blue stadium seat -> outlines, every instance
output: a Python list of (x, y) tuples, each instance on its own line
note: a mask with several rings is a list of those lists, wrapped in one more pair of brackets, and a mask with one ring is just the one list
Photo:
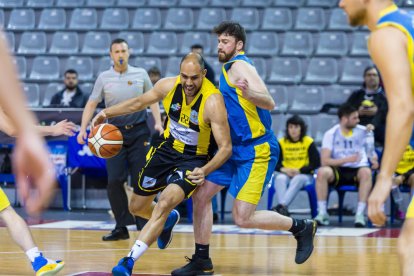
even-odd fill
[(222, 65), (219, 61), (217, 57), (218, 56), (211, 57), (213, 56), (208, 56), (210, 57), (204, 57), (209, 64), (212, 68), (215, 74), (215, 82), (218, 83), (219, 81), (220, 76), (222, 67)]
[(39, 107), (40, 105), (40, 89), (38, 84), (32, 83), (24, 83), (23, 85), (23, 89), (26, 96), (27, 104), (28, 107)]
[(269, 92), (273, 99), (276, 105), (274, 111), (283, 113), (287, 112), (289, 105), (288, 94), (287, 87), (282, 85), (268, 85), (267, 87)]
[(337, 112), (337, 108), (342, 104), (349, 98), (353, 91), (356, 91), (358, 88), (358, 86), (349, 86), (333, 85), (331, 86), (326, 86), (325, 89), (325, 104), (328, 104), (330, 108), (329, 107), (328, 113), (331, 114), (336, 114)]
[(5, 17), (4, 12), (1, 8), (0, 11), (0, 27), (4, 29), (5, 23), (4, 25), (5, 21)]
[(203, 50), (205, 55), (206, 55), (210, 54), (211, 50), (211, 39), (210, 33), (206, 32), (195, 32), (189, 31), (184, 33), (180, 50), (180, 54), (186, 54), (190, 52), (191, 50), (191, 46), (195, 44), (198, 44), (203, 46)]
[(322, 8), (299, 8), (298, 11), (296, 18), (295, 27), (296, 30), (316, 31), (320, 31), (324, 29), (326, 25), (325, 12)]
[(94, 67), (97, 69), (96, 72), (95, 76), (97, 77), (101, 73), (110, 69), (113, 64), (113, 63), (110, 57), (108, 56), (103, 56), (98, 60), (98, 64)]
[(261, 29), (263, 30), (282, 31), (290, 30), (292, 28), (293, 24), (292, 14), (291, 9), (287, 8), (269, 8), (265, 9), (264, 14), (263, 21)]
[(53, 54), (63, 55), (64, 54), (77, 54), (79, 50), (79, 42), (78, 33), (76, 32), (55, 32), (53, 35), (51, 44), (49, 52)]
[(271, 6), (273, 1), (274, 0), (242, 0), (242, 1), (241, 5), (244, 6), (251, 7), (255, 7), (266, 8)]
[(367, 45), (369, 34), (368, 32), (353, 32), (353, 41), (351, 46), (350, 55), (353, 56), (369, 56)]
[(318, 114), (322, 108), (324, 101), (325, 103), (324, 91), (322, 87), (314, 86), (297, 86), (291, 88), (290, 92), (292, 96), (292, 103), (289, 109), (289, 113), (310, 114)]
[(18, 75), (20, 79), (25, 79), (27, 74), (27, 67), (26, 58), (23, 56), (15, 56), (13, 60), (18, 70)]
[[(317, 114), (319, 115), (311, 116), (312, 132), (310, 132), (311, 135), (314, 139), (315, 143), (320, 144), (322, 143), (323, 137), (326, 131), (333, 127), (334, 125), (338, 124), (339, 120), (337, 116), (335, 115), (321, 114)], [(330, 93), (326, 92), (326, 88), (325, 90), (325, 95)], [(342, 100), (345, 102), (347, 100), (346, 98)]]
[(8, 44), (10, 52), (14, 52), (16, 47), (15, 46), (15, 37), (13, 32), (4, 32), (3, 31), (2, 36), (3, 34)]
[(46, 38), (46, 34), (43, 32), (24, 32), (21, 37), (20, 42), (20, 44), (18, 48), (18, 53), (27, 54), (42, 54), (46, 52), (47, 42)]
[(101, 29), (114, 30), (119, 30), (128, 29), (129, 25), (129, 14), (127, 9), (125, 8), (108, 8), (104, 10), (100, 26)]
[(272, 122), (272, 130), (275, 136), (279, 139), (283, 137), (285, 133), (285, 126), (287, 118), (287, 117), (285, 114), (281, 113), (275, 114), (277, 113), (273, 113), (271, 114)]
[(321, 32), (319, 35), (319, 41), (316, 49), (315, 56), (345, 56), (348, 52), (348, 35), (344, 32)]
[(31, 71), (29, 78), (33, 80), (56, 80), (59, 78), (60, 66), (60, 62), (58, 58), (56, 57), (50, 57), (40, 56), (34, 58)]
[(403, 6), (406, 7), (414, 7), (414, 0), (404, 0)]
[(127, 7), (136, 8), (142, 6), (144, 6), (146, 4), (146, 0), (118, 0), (117, 5), (117, 7)]
[(267, 82), (298, 84), (302, 79), (302, 69), (301, 60), (298, 58), (281, 58), (277, 57), (272, 59), (272, 63), (271, 68), (270, 75)]
[(340, 79), (340, 83), (345, 84), (361, 84), (363, 81), (363, 72), (366, 67), (372, 65), (372, 61), (370, 59), (366, 58), (344, 58), (343, 61), (342, 71), (342, 75)]
[(172, 8), (168, 9), (165, 21), (164, 28), (166, 30), (183, 31), (188, 30), (192, 30), (194, 25), (194, 21), (193, 12), (191, 8)]
[(115, 0), (87, 0), (86, 2), (86, 6), (93, 7), (111, 7), (115, 6)]
[(259, 13), (257, 9), (255, 8), (233, 8), (231, 18), (231, 20), (238, 22), (246, 29), (244, 30), (252, 31), (257, 30), (259, 26), (260, 21), (259, 18)]
[(176, 6), (178, 1), (176, 0), (147, 0), (148, 2), (147, 6), (148, 5), (154, 7), (159, 7), (168, 8)]
[(158, 57), (136, 57), (132, 62), (131, 64), (137, 67), (140, 67), (148, 71), (148, 69), (152, 68), (153, 67), (157, 67), (161, 72), (162, 66), (161, 59)]
[(38, 27), (39, 29), (48, 30), (55, 30), (64, 29), (66, 26), (66, 14), (65, 9), (59, 8), (54, 8), (50, 9), (43, 9), (41, 13)]
[(303, 6), (304, 6), (305, 0), (274, 0), (274, 6), (288, 7), (297, 8)]
[(0, 7), (10, 8), (11, 7), (20, 7), (24, 6), (24, 0), (0, 0)]
[(127, 41), (132, 54), (136, 55), (137, 54), (142, 54), (144, 51), (144, 34), (141, 32), (127, 31), (123, 31), (125, 32), (121, 32), (116, 36), (123, 39)]
[(53, 6), (54, 4), (54, 0), (28, 0), (26, 5), (29, 7), (43, 8), (47, 8)]
[(311, 33), (307, 32), (286, 32), (284, 39), (283, 47), (282, 48), (281, 55), (288, 56), (304, 56), (306, 57), (312, 55), (313, 51), (313, 38)]
[(189, 7), (198, 8), (207, 7), (210, 1), (211, 0), (180, 0), (179, 5), (183, 7)]
[(161, 27), (161, 13), (159, 9), (157, 8), (140, 8), (136, 10), (133, 20), (132, 25), (132, 29), (137, 30), (159, 30)]
[(259, 75), (263, 81), (266, 81), (267, 75), (267, 69), (266, 62), (265, 58), (259, 57), (252, 57), (251, 60), (253, 62), (254, 66), (256, 69)]
[(331, 14), (330, 17), (328, 24), (328, 30), (332, 30), (349, 31), (356, 29), (354, 28), (353, 28), (349, 25), (346, 13), (341, 9), (339, 8), (335, 8), (331, 10)]
[(160, 55), (167, 55), (176, 54), (178, 45), (176, 33), (174, 32), (154, 32), (150, 34), (149, 42), (147, 52), (147, 54)]
[(164, 73), (165, 78), (166, 77), (170, 77), (179, 75), (180, 71), (180, 62), (182, 58), (173, 56), (168, 58), (166, 69)]
[(278, 54), (279, 50), (279, 43), (277, 34), (274, 32), (253, 32), (250, 36), (247, 45), (247, 52), (251, 55), (265, 55), (274, 56)]
[(196, 28), (200, 30), (206, 30), (211, 31), (214, 27), (226, 19), (226, 13), (224, 9), (220, 8), (202, 8), (200, 11)]
[(318, 7), (330, 8), (335, 7), (337, 6), (338, 2), (337, 0), (307, 0), (307, 6)]
[(321, 58), (313, 57), (309, 62), (306, 75), (305, 73), (304, 83), (313, 84), (332, 84), (337, 82), (338, 78), (338, 65), (336, 59), (332, 58)]
[(111, 41), (111, 37), (109, 33), (107, 32), (88, 32), (85, 37), (83, 46), (81, 52), (85, 54), (89, 54), (102, 55), (106, 54), (109, 52), (109, 48)]
[(64, 89), (64, 84), (62, 83), (49, 83), (46, 88), (43, 98), (42, 105), (44, 107), (49, 107), (53, 96), (60, 91)]
[(9, 24), (8, 22), (7, 28), (11, 30), (27, 30), (34, 29), (35, 25), (35, 14), (34, 10), (30, 8), (29, 9), (25, 8), (27, 9), (13, 9), (10, 15)]
[(91, 94), (94, 86), (94, 83), (86, 82), (88, 83), (81, 83), (80, 86), (81, 90), (88, 96)]
[(78, 75), (78, 79), (81, 81), (89, 81), (93, 79), (93, 61), (91, 57), (90, 57), (71, 56), (67, 61), (65, 67), (65, 71), (69, 69), (73, 69), (77, 71)]
[(85, 0), (57, 0), (56, 5), (56, 6), (61, 7), (80, 7), (84, 6), (85, 2)]
[(233, 8), (231, 7), (236, 7), (240, 5), (241, 0), (225, 0), (227, 1), (219, 0), (210, 0), (210, 6), (222, 7)]
[(69, 24), (69, 28), (72, 29), (87, 30), (96, 29), (97, 25), (97, 13), (95, 9), (93, 8), (77, 8), (73, 11), (72, 16)]

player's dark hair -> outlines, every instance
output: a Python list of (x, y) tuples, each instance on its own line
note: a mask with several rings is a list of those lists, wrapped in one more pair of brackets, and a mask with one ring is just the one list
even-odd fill
[(238, 22), (230, 21), (223, 21), (213, 29), (213, 33), (214, 33), (219, 36), (220, 35), (225, 34), (229, 36), (232, 36), (236, 38), (236, 42), (238, 41), (242, 41), (243, 43), (243, 48), (245, 48), (246, 42), (246, 34), (245, 30)]

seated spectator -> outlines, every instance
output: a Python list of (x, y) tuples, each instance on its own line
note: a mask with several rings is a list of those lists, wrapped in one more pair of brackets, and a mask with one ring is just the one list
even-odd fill
[(384, 145), (386, 116), (388, 111), (388, 104), (383, 90), (380, 84), (380, 76), (376, 67), (370, 66), (364, 70), (364, 82), (361, 89), (354, 91), (346, 102), (358, 109), (360, 120), (360, 124), (366, 126), (370, 124), (374, 127), (374, 133), (376, 142), (382, 146)]
[[(411, 145), (407, 145), (406, 150), (401, 161), (399, 163), (396, 170), (394, 177), (394, 186), (404, 185), (410, 187), (411, 191), (411, 195), (414, 191), (414, 149)], [(397, 209), (397, 218), (404, 219), (405, 215), (400, 209), (400, 207), (394, 198), (391, 199), (395, 201), (397, 206), (396, 211)]]
[(275, 188), (278, 201), (278, 205), (271, 209), (285, 216), (290, 216), (288, 209), (288, 206), (297, 194), (304, 186), (312, 183), (314, 170), (320, 166), (320, 157), (316, 146), (312, 138), (306, 135), (307, 127), (303, 119), (299, 115), (294, 115), (287, 120), (285, 137), (279, 139), (279, 143), (281, 151), (276, 169), (277, 173), (275, 180)]
[(156, 82), (161, 79), (161, 73), (159, 69), (155, 66), (153, 67), (151, 67), (147, 72), (151, 81), (154, 86)]
[(64, 74), (64, 80), (65, 88), (61, 91), (56, 94), (52, 97), (50, 107), (57, 107), (78, 108), (84, 108), (88, 99), (86, 95), (82, 91), (78, 85), (78, 73), (72, 69), (68, 69)]
[[(355, 217), (355, 227), (364, 227), (366, 224), (364, 214), (366, 203), (372, 187), (372, 174), (371, 169), (376, 169), (379, 167), (378, 162), (378, 158), (375, 152), (369, 160), (365, 144), (367, 133), (369, 128), (359, 125), (359, 117), (358, 110), (350, 104), (344, 104), (338, 110), (339, 123), (327, 131), (324, 135), (321, 152), (321, 167), (317, 172), (316, 187), (318, 202), (318, 214), (315, 220), (320, 225), (329, 225), (329, 216), (327, 212), (327, 202), (329, 186), (337, 188), (343, 185), (356, 185), (359, 187), (358, 192), (359, 196), (358, 205)], [(371, 168), (369, 162), (371, 161)]]
[[(211, 66), (207, 63), (205, 59), (204, 60), (204, 64), (206, 71), (207, 69), (206, 77), (211, 83), (215, 84), (215, 73)], [(191, 52), (194, 52), (200, 54), (201, 56), (205, 56), (203, 54), (204, 49), (202, 45), (200, 44), (195, 44), (191, 46)]]

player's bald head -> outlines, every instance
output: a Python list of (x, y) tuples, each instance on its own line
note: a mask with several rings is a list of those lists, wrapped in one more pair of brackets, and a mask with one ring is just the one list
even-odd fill
[(191, 52), (189, 53), (183, 57), (180, 63), (180, 69), (183, 65), (184, 64), (191, 63), (199, 65), (201, 71), (205, 69), (204, 59), (199, 53)]

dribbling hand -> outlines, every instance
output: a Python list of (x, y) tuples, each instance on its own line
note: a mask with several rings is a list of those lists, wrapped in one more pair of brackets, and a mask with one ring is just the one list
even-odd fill
[(92, 118), (91, 126), (92, 128), (96, 126), (97, 125), (102, 124), (107, 118), (106, 114), (105, 114), (104, 110), (101, 110), (98, 114), (97, 113), (93, 119)]

